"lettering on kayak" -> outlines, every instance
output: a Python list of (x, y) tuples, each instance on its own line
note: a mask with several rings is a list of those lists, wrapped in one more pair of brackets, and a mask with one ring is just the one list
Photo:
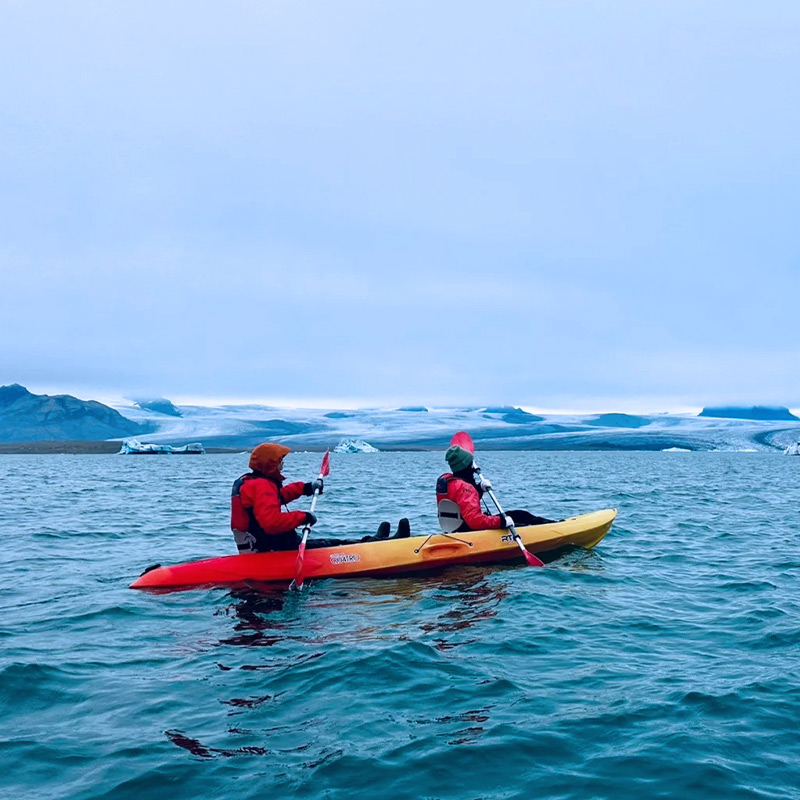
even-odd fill
[(347, 554), (335, 553), (330, 555), (330, 562), (336, 565), (346, 563), (354, 563), (361, 560), (360, 555), (356, 554)]
[(501, 541), (504, 542), (513, 542), (514, 538), (512, 534), (506, 534), (501, 537)]

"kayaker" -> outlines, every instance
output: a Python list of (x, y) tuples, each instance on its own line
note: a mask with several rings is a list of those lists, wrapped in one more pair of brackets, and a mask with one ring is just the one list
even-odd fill
[(312, 496), (316, 487), (323, 491), (323, 482), (320, 478), (310, 482), (294, 482), (284, 485), (283, 461), (291, 448), (279, 444), (265, 443), (259, 445), (252, 451), (249, 462), (250, 472), (241, 476), (234, 482), (231, 495), (231, 527), (239, 552), (286, 550), (297, 549), (300, 540), (295, 529), (306, 524), (313, 525), (317, 518), (309, 512), (284, 510), (280, 508), (302, 496)]
[[(322, 477), (306, 483), (301, 481), (284, 484), (283, 466), (285, 456), (291, 451), (289, 447), (273, 443), (262, 443), (252, 451), (249, 462), (250, 472), (238, 477), (233, 485), (231, 495), (231, 529), (240, 553), (291, 550), (297, 549), (301, 538), (296, 529), (307, 524), (313, 526), (317, 520), (311, 512), (285, 510), (281, 507), (303, 496), (312, 496), (317, 487), (322, 494), (324, 486)], [(306, 547), (311, 548), (337, 546), (355, 543), (348, 540), (309, 538)], [(381, 530), (377, 536), (368, 536), (356, 541), (375, 541), (386, 538)], [(408, 536), (408, 521), (405, 520), (404, 536)], [(401, 531), (398, 527), (398, 535), (391, 538), (400, 538)]]
[(484, 513), (481, 507), (481, 502), (484, 492), (491, 487), (491, 483), (479, 473), (473, 464), (473, 454), (458, 445), (453, 445), (445, 452), (445, 458), (452, 471), (439, 476), (436, 485), (437, 506), (444, 499), (454, 502), (458, 507), (462, 522), (455, 532), (482, 530), (507, 529), (511, 525), (520, 526), (544, 524), (554, 521), (543, 517), (536, 516), (525, 510), (519, 509), (508, 511), (505, 515)]

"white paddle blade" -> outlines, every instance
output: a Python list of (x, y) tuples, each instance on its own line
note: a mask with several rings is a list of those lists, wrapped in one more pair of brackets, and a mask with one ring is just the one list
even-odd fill
[(439, 525), (443, 532), (450, 533), (457, 531), (461, 526), (463, 522), (459, 507), (455, 502), (447, 499), (442, 499), (438, 504), (437, 508)]

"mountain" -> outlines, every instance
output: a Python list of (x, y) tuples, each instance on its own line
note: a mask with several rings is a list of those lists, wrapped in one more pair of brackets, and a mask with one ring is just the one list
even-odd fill
[(136, 422), (126, 418), (117, 411), (96, 401), (84, 401), (69, 395), (35, 395), (19, 384), (0, 387), (0, 442), (101, 440), (146, 433), (153, 430), (153, 426)]
[(705, 407), (698, 416), (707, 417), (764, 421), (800, 421), (798, 417), (791, 413), (789, 409), (784, 407), (751, 406), (753, 407)]

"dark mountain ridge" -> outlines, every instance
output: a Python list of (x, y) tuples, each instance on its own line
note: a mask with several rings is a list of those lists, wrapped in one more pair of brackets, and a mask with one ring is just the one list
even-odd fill
[(146, 433), (153, 430), (152, 426), (131, 421), (113, 409), (96, 401), (84, 401), (69, 395), (35, 395), (19, 384), (0, 387), (0, 442), (72, 441), (101, 440)]

